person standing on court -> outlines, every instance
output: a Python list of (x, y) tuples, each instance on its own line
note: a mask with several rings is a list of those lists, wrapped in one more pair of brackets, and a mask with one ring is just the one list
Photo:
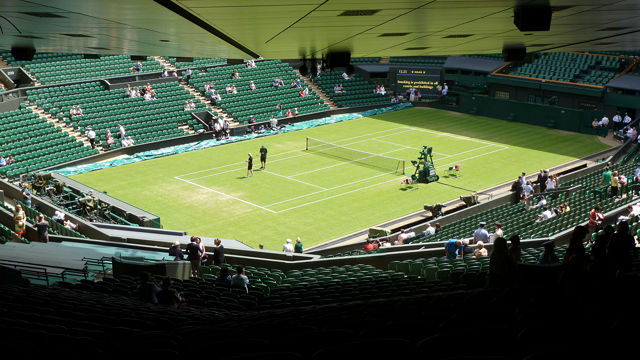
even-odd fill
[(247, 162), (248, 166), (247, 169), (247, 173), (246, 177), (250, 177), (249, 176), (250, 173), (252, 177), (253, 176), (253, 172), (252, 168), (253, 162), (252, 154), (250, 153), (248, 153), (248, 159), (244, 162)]
[(267, 149), (263, 144), (260, 149), (260, 153), (261, 169), (265, 169), (266, 165), (267, 154), (268, 150)]

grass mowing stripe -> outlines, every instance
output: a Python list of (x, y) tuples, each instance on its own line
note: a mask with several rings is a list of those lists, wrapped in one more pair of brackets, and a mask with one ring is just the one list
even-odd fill
[[(164, 228), (186, 230), (191, 234), (237, 239), (253, 246), (263, 243), (267, 249), (280, 251), (284, 239), (300, 236), (306, 246), (319, 243), (417, 211), (426, 203), (444, 202), (466, 194), (514, 179), (522, 170), (531, 173), (609, 148), (594, 136), (564, 132), (541, 127), (431, 109), (416, 108), (267, 137), (121, 166), (74, 176), (79, 181), (160, 216)], [(413, 172), (409, 161), (416, 159), (422, 145), (431, 145), (436, 153), (445, 153), (434, 158), (442, 184), (418, 184), (408, 188), (400, 183), (400, 177), (355, 164), (334, 165), (341, 163), (324, 157), (303, 156), (277, 161), (301, 153), (306, 136), (340, 144), (355, 143), (354, 148), (375, 153), (392, 152), (393, 156), (405, 159), (408, 172)], [(315, 185), (309, 186), (284, 177), (258, 171), (250, 179), (241, 179), (247, 172), (243, 161), (248, 152), (256, 153), (261, 144), (267, 146), (269, 153), (267, 168), (274, 173)], [(462, 164), (461, 177), (449, 177), (446, 168), (458, 163)], [(227, 172), (194, 181), (192, 178), (211, 174), (217, 171)], [(328, 166), (331, 168), (300, 175), (296, 174)], [(378, 137), (385, 142), (371, 140)], [(477, 141), (464, 140), (465, 136)]]

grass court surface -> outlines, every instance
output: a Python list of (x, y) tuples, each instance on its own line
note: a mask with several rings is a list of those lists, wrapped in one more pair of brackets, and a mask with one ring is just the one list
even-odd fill
[[(565, 132), (534, 126), (439, 110), (415, 108), (226, 145), (72, 176), (78, 181), (160, 216), (164, 228), (186, 230), (189, 234), (236, 239), (255, 247), (261, 242), (270, 250), (280, 250), (285, 239), (300, 236), (307, 247), (420, 210), (425, 203), (444, 202), (466, 194), (514, 179), (523, 171), (531, 173), (607, 149), (595, 136)], [(408, 175), (414, 171), (410, 161), (416, 159), (423, 144), (431, 146), (440, 182), (408, 186), (401, 184), (401, 171), (396, 172), (396, 162), (387, 160), (371, 163), (376, 158), (366, 154), (340, 157), (305, 150), (306, 137), (316, 138), (353, 149), (405, 160)], [(262, 144), (269, 150), (266, 170), (260, 170), (259, 149)], [(246, 157), (250, 151), (254, 157), (254, 176), (246, 179)], [(457, 164), (461, 165), (461, 177), (448, 176), (447, 169)]]

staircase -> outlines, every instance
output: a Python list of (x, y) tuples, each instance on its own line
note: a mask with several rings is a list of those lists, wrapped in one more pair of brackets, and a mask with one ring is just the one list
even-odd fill
[(230, 127), (238, 126), (240, 124), (236, 120), (220, 108), (211, 105), (208, 99), (207, 99), (191, 86), (185, 82), (181, 82), (182, 86), (186, 89), (200, 101), (200, 102), (205, 104), (208, 110), (215, 113), (219, 116), (224, 115), (229, 122)]
[(164, 66), (165, 69), (170, 70), (175, 70), (176, 68), (169, 62), (162, 57), (158, 56), (154, 56), (153, 58), (157, 61)]
[[(66, 131), (69, 135), (74, 137), (78, 140), (82, 142), (86, 146), (91, 146), (89, 141), (85, 136), (74, 129), (67, 126), (64, 122), (60, 122), (57, 118), (55, 118), (48, 114), (43, 110), (39, 109), (36, 105), (28, 105), (27, 107), (33, 112), (44, 118), (49, 122), (53, 123), (56, 126), (62, 129), (62, 131)], [(96, 146), (100, 152), (105, 152), (100, 146)]]
[(307, 77), (301, 75), (299, 71), (300, 70), (296, 70), (297, 75), (302, 79), (303, 79), (307, 86), (311, 87), (319, 96), (325, 103), (329, 105), (331, 110), (333, 110), (338, 109), (338, 108), (324, 92), (315, 84)]

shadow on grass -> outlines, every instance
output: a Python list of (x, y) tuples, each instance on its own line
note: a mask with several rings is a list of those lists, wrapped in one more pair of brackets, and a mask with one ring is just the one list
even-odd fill
[(599, 152), (610, 147), (599, 142), (594, 142), (595, 136), (551, 129), (546, 127), (489, 118), (480, 116), (430, 108), (420, 109), (414, 108), (378, 115), (371, 116), (371, 118), (401, 125), (410, 126), (440, 132), (444, 132), (508, 145), (578, 158)]

